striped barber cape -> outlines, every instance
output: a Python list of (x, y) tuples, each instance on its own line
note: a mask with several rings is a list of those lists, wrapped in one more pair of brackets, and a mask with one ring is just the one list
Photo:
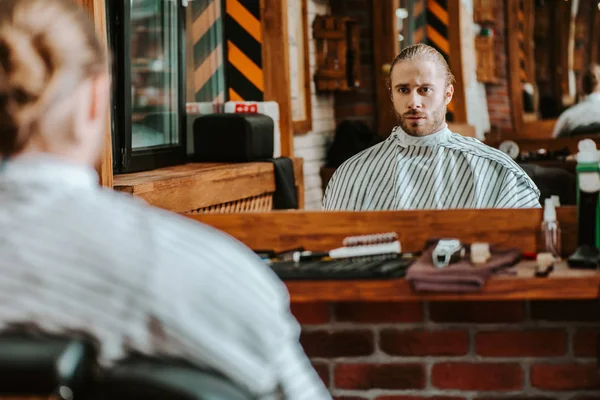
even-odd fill
[(528, 175), (506, 154), (485, 144), (474, 138), (464, 137), (445, 128), (426, 137), (412, 137), (397, 126), (386, 140), (357, 154), (345, 162), (338, 168), (328, 184), (323, 201), (324, 210), (393, 210), (481, 208), (540, 208), (539, 198), (540, 192)]

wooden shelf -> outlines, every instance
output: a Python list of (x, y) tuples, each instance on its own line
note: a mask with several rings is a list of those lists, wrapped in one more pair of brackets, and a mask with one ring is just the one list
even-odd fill
[[(275, 186), (273, 163), (267, 162), (250, 162), (248, 163), (194, 163), (164, 168), (143, 172), (115, 175), (113, 184), (116, 191), (124, 192), (137, 196), (151, 205), (179, 213), (186, 213), (199, 209), (274, 192)], [(303, 196), (303, 160), (295, 157), (294, 162), (295, 179), (299, 196)], [(299, 197), (299, 204), (303, 208), (303, 197)]]
[[(543, 239), (540, 232), (543, 210), (539, 209), (432, 210), (353, 212), (278, 211), (263, 213), (231, 214), (210, 214), (189, 216), (194, 220), (210, 225), (231, 235), (253, 249), (270, 249), (282, 251), (300, 247), (316, 251), (323, 251), (340, 246), (344, 238), (350, 236), (389, 232), (398, 232), (404, 251), (420, 251), (427, 239), (435, 237), (453, 237), (465, 242), (483, 241), (502, 247), (518, 247), (523, 252), (534, 252), (543, 250)], [(481, 292), (468, 294), (460, 293), (415, 293), (405, 279), (378, 280), (300, 281), (285, 281), (293, 302), (378, 301), (461, 301), (547, 299), (591, 299), (597, 297), (600, 284), (600, 271), (573, 270), (561, 263), (548, 278), (537, 278), (533, 277), (534, 265), (532, 261), (523, 261), (517, 268), (518, 274), (514, 276), (499, 276), (491, 278)], [(566, 254), (572, 254), (577, 249), (577, 207), (564, 206), (557, 208), (557, 215), (562, 231), (562, 248)]]
[(483, 301), (506, 300), (539, 300), (594, 299), (598, 297), (600, 285), (600, 271), (582, 270), (571, 270), (563, 263), (557, 266), (555, 271), (547, 278), (534, 278), (533, 273), (536, 263), (529, 261), (517, 265), (518, 276), (504, 276), (491, 278), (482, 291), (475, 293), (416, 293), (405, 279), (355, 281), (285, 281), (292, 302), (329, 302), (352, 301), (380, 302), (391, 301)]

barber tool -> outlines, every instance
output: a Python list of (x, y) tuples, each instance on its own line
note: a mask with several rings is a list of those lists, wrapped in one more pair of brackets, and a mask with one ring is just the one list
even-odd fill
[(471, 244), (470, 249), (470, 255), (471, 263), (475, 264), (475, 265), (479, 264), (483, 264), (488, 261), (491, 256), (489, 245), (488, 243), (476, 242)]
[(401, 245), (395, 232), (369, 235), (347, 237), (342, 241), (343, 246), (326, 252), (317, 252), (303, 251), (295, 252), (292, 259), (297, 262), (301, 260), (307, 260), (326, 257), (335, 259), (385, 255), (401, 253)]
[(456, 262), (463, 258), (465, 254), (465, 249), (461, 242), (457, 239), (442, 239), (438, 241), (432, 255), (433, 264), (438, 268), (442, 268), (447, 267), (451, 263)]
[(538, 277), (547, 277), (554, 269), (555, 258), (551, 252), (546, 252), (537, 254), (535, 276)]

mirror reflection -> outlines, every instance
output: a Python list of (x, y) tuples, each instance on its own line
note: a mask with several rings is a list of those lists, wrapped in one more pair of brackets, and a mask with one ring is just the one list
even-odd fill
[[(185, 1), (180, 4), (162, 0), (132, 0), (124, 9), (110, 8), (109, 16), (126, 15), (123, 27), (108, 23), (109, 43), (115, 54), (113, 102), (112, 151), (104, 164), (113, 163), (114, 189), (139, 196), (154, 205), (182, 213), (268, 211), (280, 209), (337, 210), (379, 210), (483, 208), (537, 208), (553, 195), (562, 206), (576, 204), (575, 156), (579, 140), (589, 137), (600, 144), (598, 79), (600, 10), (596, 1), (446, 0), (376, 0), (350, 3), (342, 0), (254, 1)], [(139, 135), (139, 124), (148, 125), (151, 119), (165, 140), (151, 144)], [(266, 23), (285, 19), (293, 24)], [(161, 96), (149, 94), (158, 86)], [(166, 82), (164, 70), (173, 70)]]
[(434, 48), (424, 43), (406, 47), (392, 62), (389, 74), (389, 92), (398, 124), (386, 140), (358, 154), (341, 165), (331, 179), (325, 193), (324, 204), (325, 210), (363, 210), (486, 208), (526, 208), (539, 207), (539, 191), (527, 174), (505, 154), (482, 143), (476, 139), (465, 137), (450, 130), (446, 122), (446, 111), (454, 93), (454, 77), (442, 54)]
[(557, 1), (537, 0), (524, 3), (517, 18), (522, 21), (519, 45), (520, 69), (519, 74), (523, 92), (523, 119), (526, 123), (547, 120), (552, 127), (552, 137), (566, 137), (600, 133), (600, 104), (598, 82), (600, 75), (597, 57), (598, 51), (598, 42), (594, 38), (597, 34), (597, 2), (589, 1)]

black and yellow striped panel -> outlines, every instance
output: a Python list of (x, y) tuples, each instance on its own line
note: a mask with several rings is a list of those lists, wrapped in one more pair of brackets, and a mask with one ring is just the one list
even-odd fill
[(264, 92), (264, 81), (262, 65), (262, 44), (260, 14), (260, 0), (225, 0), (225, 32), (227, 52), (226, 59), (226, 80), (228, 97), (229, 101), (262, 101)]
[(448, 28), (449, 20), (447, 0), (427, 0), (426, 19), (427, 26), (426, 31), (426, 43), (435, 48), (443, 55), (447, 62), (449, 62), (450, 50), (448, 35)]
[(224, 102), (225, 96), (225, 73), (223, 63), (223, 33), (221, 0), (196, 0), (191, 2), (192, 22), (191, 30), (193, 43), (194, 77), (193, 82), (196, 102)]
[[(426, 43), (440, 52), (448, 63), (450, 63), (449, 26), (448, 0), (426, 0)], [(451, 123), (454, 119), (454, 100), (448, 104), (446, 118)]]

